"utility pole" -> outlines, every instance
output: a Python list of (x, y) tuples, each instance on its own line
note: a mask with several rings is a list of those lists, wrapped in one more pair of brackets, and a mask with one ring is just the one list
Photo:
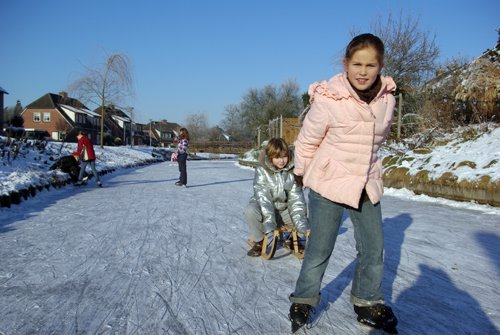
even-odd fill
[(149, 119), (150, 123), (149, 139), (149, 145), (151, 148), (152, 144), (152, 119)]
[(131, 119), (130, 124), (130, 146), (132, 149), (134, 142), (133, 144), (134, 140), (134, 128), (136, 128), (132, 125), (134, 124)]

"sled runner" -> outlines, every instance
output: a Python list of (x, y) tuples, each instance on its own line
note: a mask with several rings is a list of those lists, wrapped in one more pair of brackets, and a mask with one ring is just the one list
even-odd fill
[[(299, 259), (303, 259), (304, 255), (304, 249), (305, 245), (300, 245), (298, 236), (297, 232), (294, 228), (284, 225), (278, 227), (278, 229), (274, 230), (272, 234), (266, 234), (262, 242), (263, 246), (261, 255), (264, 259), (269, 260), (274, 257), (279, 242), (283, 247), (290, 249), (291, 253)], [(309, 236), (309, 231), (308, 229), (305, 235), (306, 238), (305, 243), (307, 243)], [(255, 243), (248, 239), (247, 243), (251, 246)]]

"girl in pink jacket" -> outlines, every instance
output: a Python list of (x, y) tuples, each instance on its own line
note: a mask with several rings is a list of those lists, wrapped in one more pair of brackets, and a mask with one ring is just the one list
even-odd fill
[(304, 186), (309, 188), (309, 214), (310, 234), (300, 274), (294, 291), (290, 296), (291, 306), (289, 315), (293, 333), (307, 322), (311, 308), (319, 305), (321, 281), (336, 241), (344, 210), (348, 211), (354, 227), (354, 235), (358, 252), (351, 293), (351, 298), (358, 322), (396, 334), (397, 320), (390, 307), (385, 305), (381, 287), (383, 272), (383, 237), (380, 201), (383, 192), (382, 165), (377, 153), (390, 130), (395, 100), (392, 94), (396, 87), (392, 78), (379, 75), (383, 66), (384, 44), (379, 38), (371, 34), (363, 34), (356, 37), (348, 44), (343, 62), (345, 72), (338, 74), (329, 80), (312, 84), (309, 89), (311, 107), (305, 119), (295, 145), (295, 164), (294, 173)]

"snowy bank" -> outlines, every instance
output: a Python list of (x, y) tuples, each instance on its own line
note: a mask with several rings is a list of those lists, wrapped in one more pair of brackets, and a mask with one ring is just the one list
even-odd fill
[(476, 128), (457, 129), (451, 137), (443, 135), (441, 139), (436, 135), (432, 146), (424, 146), (411, 149), (385, 151), (385, 155), (383, 159), (384, 171), (384, 185), (388, 187), (409, 189), (418, 194), (424, 194), (435, 197), (441, 197), (461, 201), (475, 201), (479, 203), (500, 207), (500, 129), (494, 125), (482, 125)]

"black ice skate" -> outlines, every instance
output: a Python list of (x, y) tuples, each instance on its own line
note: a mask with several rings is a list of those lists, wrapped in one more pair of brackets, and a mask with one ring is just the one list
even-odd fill
[(377, 329), (380, 329), (388, 333), (393, 334), (398, 334), (396, 327), (398, 322), (397, 319), (393, 313), (391, 308), (382, 304), (376, 304), (371, 306), (354, 306), (354, 310), (358, 316), (357, 318), (358, 322), (359, 322)]
[(293, 333), (294, 333), (303, 326), (307, 323), (309, 316), (310, 311), (312, 308), (312, 306), (306, 304), (292, 303), (292, 304), (290, 308), (289, 318), (291, 322), (292, 332)]

